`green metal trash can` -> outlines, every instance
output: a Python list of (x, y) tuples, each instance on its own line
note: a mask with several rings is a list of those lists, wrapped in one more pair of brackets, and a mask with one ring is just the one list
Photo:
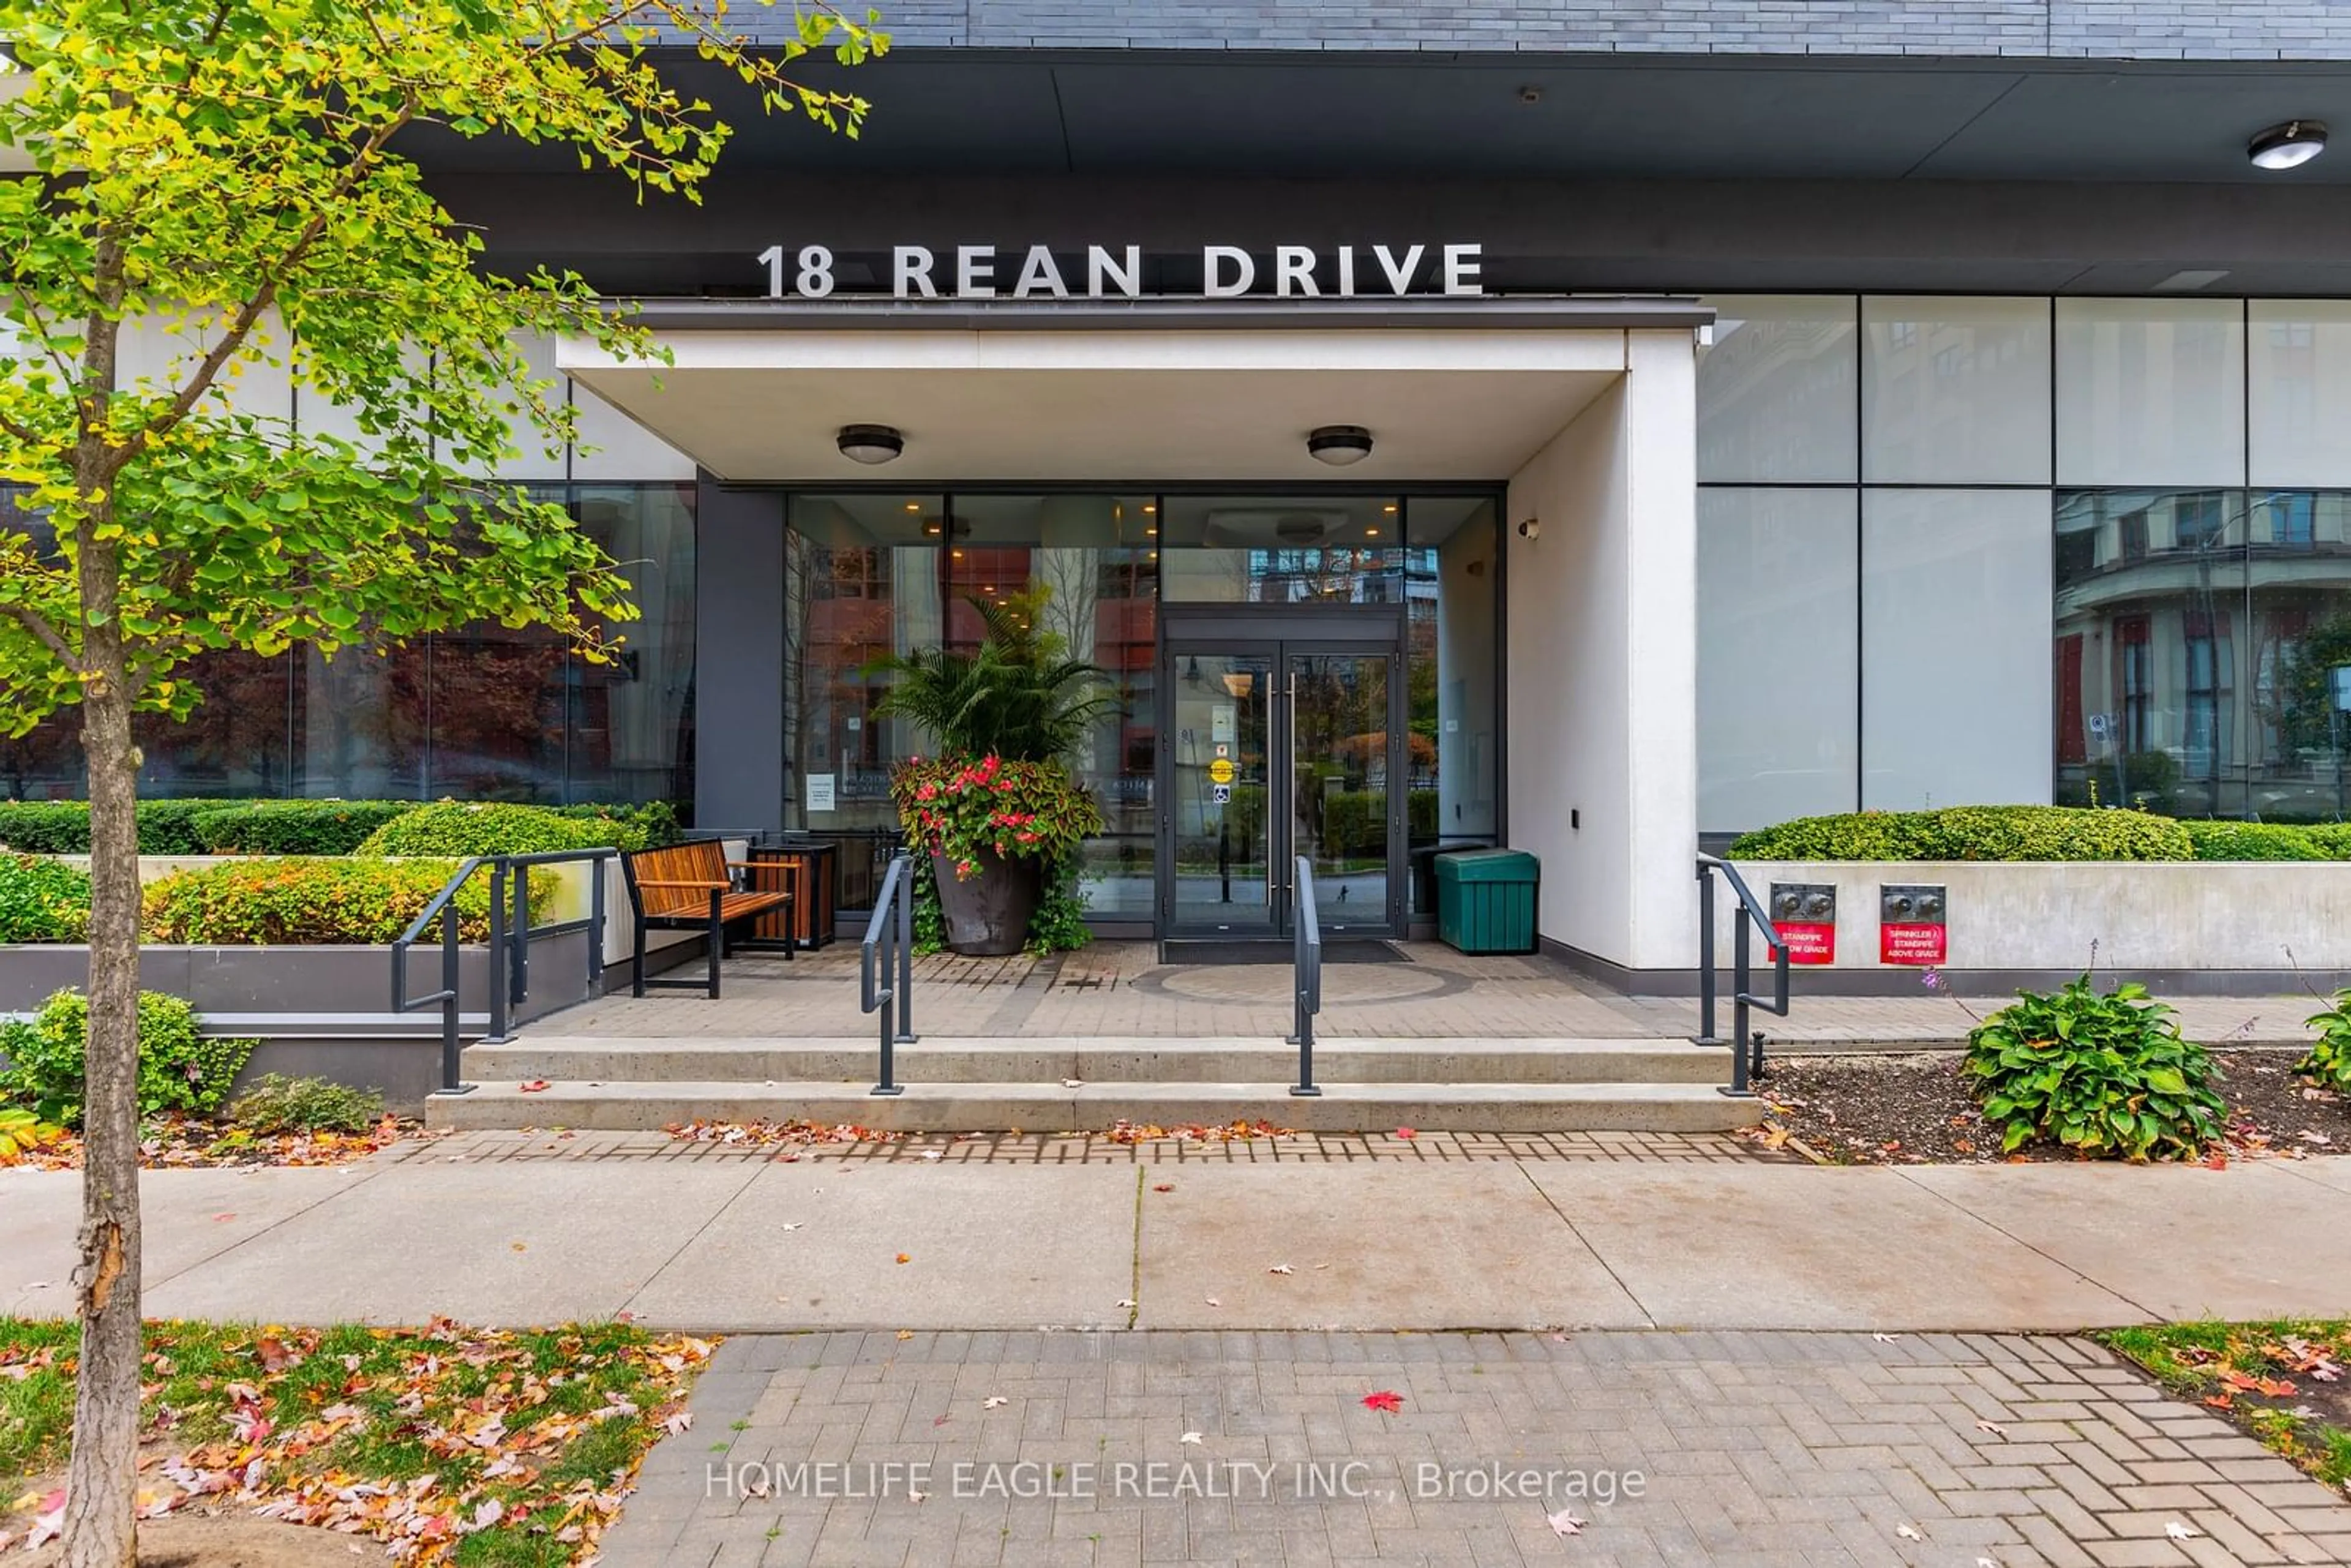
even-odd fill
[(1436, 858), (1437, 930), (1441, 940), (1466, 954), (1523, 954), (1536, 951), (1535, 910), (1540, 865), (1535, 856), (1523, 851), (1491, 849), (1445, 852)]

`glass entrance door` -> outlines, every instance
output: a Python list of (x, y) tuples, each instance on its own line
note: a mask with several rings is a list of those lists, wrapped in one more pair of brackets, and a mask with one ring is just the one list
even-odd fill
[[(1318, 916), (1324, 935), (1403, 936), (1402, 698), (1401, 652), (1393, 642), (1332, 641), (1329, 637), (1193, 640), (1172, 631), (1163, 648), (1162, 680), (1168, 708), (1161, 783), (1160, 928), (1168, 936), (1274, 939), (1290, 935), (1297, 894), (1294, 856), (1306, 856), (1316, 885)], [(1327, 622), (1297, 629), (1327, 631)]]

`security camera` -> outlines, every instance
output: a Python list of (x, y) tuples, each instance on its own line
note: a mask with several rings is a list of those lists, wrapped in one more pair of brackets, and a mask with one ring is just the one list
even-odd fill
[(1517, 531), (1520, 536), (1531, 541), (1538, 539), (1540, 531), (1540, 522), (1538, 518), (1531, 517), (1520, 522), (1517, 526)]

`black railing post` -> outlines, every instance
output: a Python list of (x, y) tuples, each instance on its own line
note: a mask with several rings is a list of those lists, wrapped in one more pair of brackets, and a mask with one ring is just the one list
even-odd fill
[(525, 866), (513, 868), (512, 883), (513, 914), (508, 925), (508, 938), (512, 950), (510, 1001), (517, 1009), (528, 998), (529, 936), (531, 929), (528, 885), (529, 869)]
[(1750, 922), (1743, 910), (1734, 928), (1734, 1034), (1731, 1041), (1732, 1078), (1729, 1092), (1736, 1096), (1749, 1093), (1748, 1040), (1750, 1012)]
[[(894, 1075), (894, 1047), (901, 1040), (902, 1022), (911, 1022), (911, 1014), (900, 1014), (901, 992), (911, 986), (911, 890), (905, 885), (911, 875), (911, 863), (904, 853), (892, 856), (860, 946), (862, 1010), (878, 1014), (879, 1078), (870, 1093), (876, 1096), (897, 1096), (904, 1092)], [(910, 1041), (914, 1038), (909, 1030), (902, 1038)]]
[(442, 1092), (455, 1094), (469, 1092), (474, 1086), (462, 1082), (461, 1003), (460, 991), (460, 913), (453, 898), (443, 911)]
[[(507, 1039), (511, 956), (507, 945), (507, 863), (503, 858), (491, 862), (490, 881), (487, 996), (489, 1012), (486, 1042), (502, 1042)], [(453, 921), (457, 905), (454, 896), (449, 906)]]
[(1319, 919), (1310, 863), (1302, 855), (1296, 860), (1297, 893), (1293, 937), (1293, 1042), (1300, 1047), (1299, 1078), (1290, 1092), (1295, 1097), (1319, 1097), (1322, 1092), (1313, 1080), (1313, 1019), (1320, 1007), (1320, 944)]
[(591, 888), (590, 943), (588, 960), (588, 977), (592, 987), (600, 981), (604, 968), (604, 948), (607, 917), (606, 888), (608, 856), (599, 855), (590, 861)]
[[(1699, 893), (1698, 977), (1701, 1030), (1694, 1043), (1704, 1047), (1721, 1043), (1715, 1032), (1717, 1012), (1716, 937), (1713, 866), (1701, 859), (1696, 863)], [(1744, 909), (1740, 914), (1743, 923)]]
[(912, 1043), (918, 1040), (911, 1021), (913, 918), (915, 877), (913, 861), (905, 852), (900, 852), (896, 913), (897, 978), (893, 989), (895, 1007), (896, 1042)]

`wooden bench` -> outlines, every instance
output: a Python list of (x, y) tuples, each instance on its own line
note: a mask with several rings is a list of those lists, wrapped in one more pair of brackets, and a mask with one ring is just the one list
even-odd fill
[[(713, 1000), (721, 997), (721, 961), (736, 946), (782, 947), (789, 960), (792, 944), (747, 939), (729, 942), (728, 928), (778, 910), (789, 913), (794, 901), (794, 891), (740, 891), (732, 873), (749, 862), (728, 862), (721, 841), (703, 839), (668, 847), (625, 853), (620, 856), (635, 923), (633, 996), (643, 997), (649, 988), (705, 988)], [(704, 931), (708, 944), (707, 980), (647, 978), (647, 932), (656, 928)]]

